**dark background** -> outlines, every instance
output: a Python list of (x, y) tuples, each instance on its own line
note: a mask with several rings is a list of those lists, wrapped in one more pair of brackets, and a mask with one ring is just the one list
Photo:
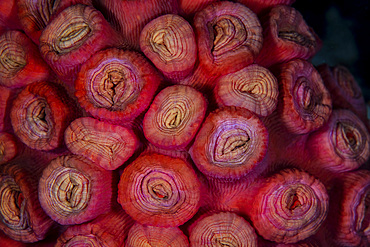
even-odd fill
[(338, 0), (297, 0), (292, 6), (299, 10), (302, 14), (308, 25), (311, 26), (323, 41), (323, 46), (319, 53), (314, 58), (312, 62), (316, 65), (326, 63), (332, 66), (337, 64), (341, 64), (348, 67), (362, 88), (368, 108), (369, 113), (370, 101), (370, 21), (369, 0), (352, 0), (348, 1)]

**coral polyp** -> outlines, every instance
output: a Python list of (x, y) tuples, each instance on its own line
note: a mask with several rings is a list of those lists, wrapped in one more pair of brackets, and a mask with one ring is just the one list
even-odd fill
[(163, 0), (11, 0), (0, 2), (0, 246), (115, 246), (319, 246), (370, 246), (369, 193), (370, 123), (362, 89), (348, 68), (338, 64), (314, 64), (313, 60), (324, 43), (293, 4), (294, 0), (215, 1)]

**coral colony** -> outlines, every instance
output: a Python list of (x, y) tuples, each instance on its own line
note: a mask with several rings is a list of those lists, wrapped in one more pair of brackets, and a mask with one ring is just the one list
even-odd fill
[(5, 0), (0, 2), (0, 246), (181, 246), (364, 246), (370, 246), (370, 219), (369, 122), (362, 92), (350, 71), (341, 65), (312, 65), (311, 60), (322, 46), (321, 40), (292, 5), (295, 0), (249, 0), (227, 1), (203, 0)]

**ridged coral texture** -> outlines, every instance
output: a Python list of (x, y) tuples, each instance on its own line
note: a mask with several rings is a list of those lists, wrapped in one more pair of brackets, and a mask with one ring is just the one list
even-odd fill
[(294, 6), (294, 0), (245, 0), (227, 1), (205, 0), (198, 1), (184, 0), (0, 0), (0, 246), (127, 246), (200, 246), (370, 246), (370, 171), (370, 123), (362, 91), (351, 71), (342, 65), (329, 64), (313, 65), (312, 60), (324, 43)]

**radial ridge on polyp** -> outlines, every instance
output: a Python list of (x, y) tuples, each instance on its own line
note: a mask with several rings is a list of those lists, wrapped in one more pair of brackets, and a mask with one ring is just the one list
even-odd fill
[(38, 195), (38, 180), (40, 177), (40, 172), (42, 165), (35, 162), (29, 157), (24, 157), (18, 156), (16, 159), (6, 164), (2, 164), (0, 167), (0, 230), (13, 239), (26, 243), (31, 243), (39, 241), (45, 238), (54, 223), (45, 213), (40, 205)]
[(242, 69), (236, 72), (225, 75), (218, 78), (213, 92), (217, 102), (220, 107), (225, 106), (232, 106), (243, 107), (251, 111), (260, 116), (268, 116), (276, 109), (278, 98), (278, 82), (275, 76), (268, 70), (259, 65), (253, 64)]
[(187, 236), (177, 227), (158, 227), (136, 223), (130, 230), (126, 242), (126, 247), (132, 247), (143, 246), (147, 244), (150, 246), (160, 246), (183, 247), (189, 247), (189, 242)]
[(163, 15), (153, 20), (146, 25), (142, 31), (140, 37), (140, 46), (142, 51), (165, 76), (171, 80), (176, 81), (183, 79), (192, 71), (197, 57), (197, 47), (193, 30), (190, 24), (180, 16), (172, 14)]
[(52, 150), (61, 146), (63, 142), (63, 134), (71, 120), (75, 117), (76, 113), (71, 100), (61, 86), (53, 83), (40, 81), (30, 84), (20, 92), (14, 101), (10, 115), (12, 125), (15, 135), (24, 143), (31, 148), (39, 150)]
[(329, 213), (329, 221), (331, 226), (328, 230), (333, 236), (334, 242), (342, 246), (348, 246), (352, 247), (359, 246), (367, 246), (369, 242), (370, 234), (369, 230), (370, 226), (370, 171), (366, 170), (357, 170), (355, 171), (341, 174), (336, 180), (335, 187), (331, 194), (331, 209)]
[(318, 52), (321, 47), (321, 41), (314, 31), (306, 23), (299, 11), (289, 6), (279, 5), (272, 8), (267, 13), (261, 17), (261, 21), (263, 29), (263, 46), (256, 59), (256, 63), (266, 67), (285, 62), (297, 58), (306, 59), (310, 59)]
[(268, 240), (280, 243), (295, 243), (315, 234), (324, 221), (327, 215), (329, 207), (329, 198), (325, 187), (319, 180), (305, 172), (294, 169), (287, 169), (273, 175), (262, 181), (260, 186), (256, 190), (256, 194), (252, 196), (252, 204), (241, 206), (251, 209), (246, 211), (258, 233), (264, 238)]
[(194, 216), (199, 207), (200, 193), (200, 184), (194, 171), (191, 167), (185, 160), (155, 153), (149, 152), (141, 155), (129, 165), (125, 169), (122, 173), (118, 187), (118, 201), (126, 212), (134, 219), (142, 224), (156, 226), (169, 227), (178, 226), (184, 223)]
[(358, 83), (354, 77), (351, 73), (345, 66), (339, 65), (332, 67), (326, 64), (322, 64), (317, 67), (317, 69), (323, 79), (325, 85), (329, 91), (332, 96), (333, 104), (333, 108), (340, 108), (349, 109), (355, 113), (365, 122), (367, 121), (367, 110), (365, 100), (360, 87)]
[(143, 122), (143, 129), (145, 137), (154, 145), (166, 149), (181, 149), (186, 147), (194, 138), (202, 122), (206, 112), (207, 106), (206, 100), (202, 94), (189, 86), (175, 85), (166, 88), (157, 94), (149, 109), (145, 115)]
[(277, 68), (277, 76), (279, 83), (279, 101), (277, 111), (282, 121), (289, 131), (296, 134), (304, 134), (316, 130), (325, 124), (329, 119), (332, 109), (332, 102), (330, 94), (326, 88), (320, 75), (310, 62), (300, 59), (295, 59), (288, 62), (280, 64)]
[(96, 219), (82, 224), (78, 224), (68, 227), (58, 238), (56, 242), (55, 247), (89, 246), (94, 247), (102, 246), (117, 247), (123, 246), (123, 245), (130, 229), (134, 223), (133, 219), (117, 206), (110, 211), (97, 217)]
[(115, 170), (133, 155), (134, 151), (139, 147), (139, 142), (137, 138), (131, 130), (127, 128), (118, 125), (114, 125), (107, 122), (100, 121), (90, 117), (85, 117), (83, 118), (79, 118), (73, 121), (68, 127), (65, 132), (65, 142), (68, 148), (72, 153), (83, 156), (93, 161), (97, 165), (107, 170)]
[(134, 119), (148, 107), (161, 81), (159, 74), (146, 58), (136, 52), (112, 48), (94, 54), (82, 67), (75, 82), (76, 96), (80, 104), (85, 110), (96, 118), (109, 121), (115, 123), (123, 123)]
[(196, 33), (198, 49), (199, 66), (203, 67), (210, 75), (218, 75), (225, 74), (236, 71), (244, 67), (253, 63), (262, 46), (262, 29), (259, 21), (256, 15), (249, 9), (243, 5), (226, 1), (222, 1), (211, 4), (196, 14), (194, 18), (194, 25)]
[(205, 215), (199, 219), (190, 226), (190, 233), (189, 239), (192, 247), (201, 247), (206, 246), (208, 247), (220, 245), (220, 246), (224, 246), (257, 247), (257, 236), (255, 232), (253, 227), (243, 218), (235, 213), (229, 212), (221, 212), (217, 213), (214, 213), (210, 215)]
[(92, 164), (92, 162), (80, 156), (72, 155), (60, 156), (50, 162), (48, 166), (44, 171), (39, 183), (39, 196), (41, 205), (45, 212), (54, 220), (60, 224), (65, 225), (79, 224), (91, 220), (104, 213), (109, 211), (112, 197), (112, 173)]
[(119, 35), (113, 29), (100, 12), (91, 6), (77, 4), (69, 7), (60, 12), (44, 29), (40, 37), (40, 50), (41, 54), (45, 60), (59, 77), (72, 84), (82, 64), (87, 60), (95, 53), (103, 49), (114, 46), (122, 46), (122, 41)]
[(308, 137), (306, 146), (314, 161), (311, 166), (319, 169), (330, 171), (330, 173), (339, 173), (357, 169), (369, 159), (370, 155), (370, 135), (364, 123), (351, 111), (343, 109), (335, 109), (331, 115), (327, 124), (317, 131), (310, 134)]
[(50, 73), (50, 69), (46, 62), (42, 59), (37, 46), (22, 32), (15, 30), (10, 30), (0, 35), (0, 85), (11, 88), (18, 88), (23, 87), (34, 82), (40, 81), (48, 79)]
[(257, 171), (261, 171), (262, 167), (259, 167), (267, 151), (268, 134), (266, 128), (259, 118), (247, 109), (239, 107), (224, 107), (216, 110), (207, 117), (200, 130), (190, 150), (191, 157), (199, 170), (207, 176), (228, 179), (237, 179), (248, 175), (253, 176), (257, 176)]

